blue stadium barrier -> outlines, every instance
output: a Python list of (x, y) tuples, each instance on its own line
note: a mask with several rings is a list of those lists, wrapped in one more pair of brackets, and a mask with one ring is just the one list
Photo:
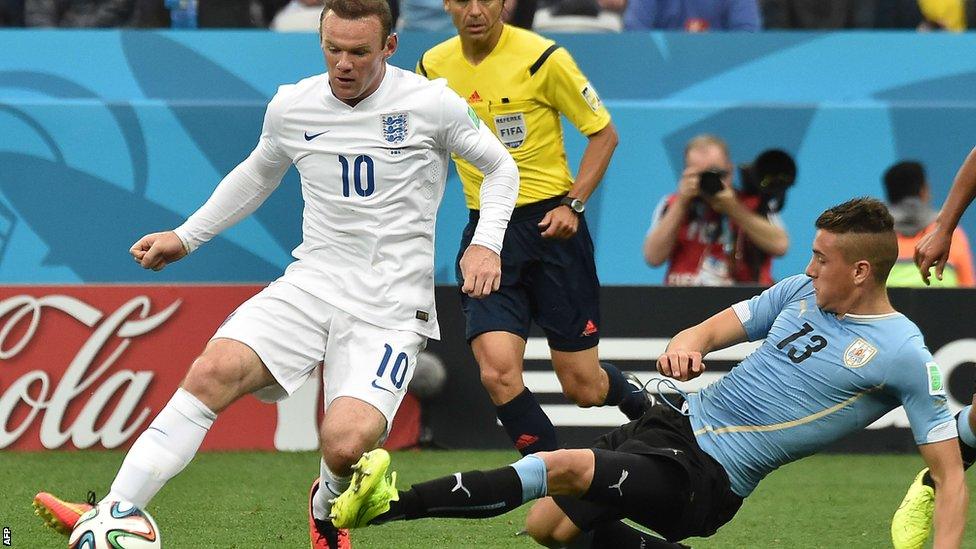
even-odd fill
[[(264, 106), (278, 86), (324, 70), (315, 34), (277, 34), (261, 31), (46, 31), (0, 30), (0, 272), (0, 283), (52, 283), (265, 281), (279, 275), (300, 237), (300, 199), (295, 171), (256, 215), (230, 230), (188, 261), (157, 274), (140, 270), (127, 256), (127, 248), (143, 233), (173, 227), (205, 200), (219, 179), (250, 151), (259, 133)], [(613, 113), (622, 140), (602, 186), (587, 211), (595, 237), (600, 277), (608, 285), (656, 284), (664, 270), (646, 267), (639, 251), (655, 203), (675, 187), (684, 142), (696, 133), (709, 132), (725, 136), (738, 163), (769, 147), (783, 148), (796, 156), (801, 171), (783, 213), (792, 238), (791, 252), (775, 263), (774, 275), (782, 277), (802, 270), (807, 262), (815, 217), (822, 209), (856, 195), (881, 195), (880, 173), (898, 159), (915, 158), (927, 164), (936, 202), (941, 202), (960, 162), (976, 142), (971, 122), (975, 118), (976, 34), (831, 33), (555, 35), (574, 55)], [(466, 216), (458, 184), (452, 182), (438, 223), (437, 282), (451, 283), (457, 242)], [(423, 51), (447, 35), (404, 34), (393, 63), (411, 69)], [(575, 166), (585, 142), (568, 127), (569, 155)], [(962, 225), (976, 235), (976, 218), (969, 215)]]

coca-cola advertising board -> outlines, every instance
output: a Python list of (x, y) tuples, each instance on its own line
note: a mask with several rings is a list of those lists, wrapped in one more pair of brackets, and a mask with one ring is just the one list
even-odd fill
[[(171, 397), (190, 365), (223, 320), (240, 304), (262, 289), (258, 285), (198, 285), (148, 286), (105, 285), (101, 286), (0, 286), (0, 449), (34, 450), (55, 449), (113, 448), (130, 445)], [(321, 412), (320, 377), (315, 375), (291, 397), (271, 406), (248, 395), (221, 413), (203, 444), (203, 450), (255, 449), (310, 450), (317, 448), (317, 418)], [(419, 413), (415, 398), (406, 399), (387, 443), (395, 445), (404, 433), (399, 424), (416, 424)], [(413, 422), (400, 422), (401, 415), (412, 417)]]
[[(169, 399), (191, 363), (226, 316), (261, 288), (252, 286), (179, 286), (73, 286), (0, 288), (0, 447), (28, 450), (95, 447), (114, 448), (125, 444), (141, 432)], [(204, 443), (204, 448), (273, 448), (275, 409), (247, 397), (222, 414)]]

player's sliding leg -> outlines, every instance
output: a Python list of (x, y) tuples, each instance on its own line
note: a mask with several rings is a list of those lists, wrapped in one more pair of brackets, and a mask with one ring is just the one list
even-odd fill
[[(919, 472), (893, 517), (891, 529), (892, 541), (895, 549), (914, 549), (923, 547), (931, 533), (935, 502), (935, 485), (927, 468)], [(961, 410), (956, 416), (960, 447), (964, 469), (968, 470), (976, 461), (976, 412), (971, 404)]]
[[(192, 460), (218, 413), (242, 396), (274, 383), (273, 377), (255, 353), (247, 346), (231, 339), (215, 339), (210, 342), (202, 355), (195, 360), (180, 388), (129, 450), (105, 500), (121, 500), (128, 501), (139, 507), (145, 507), (161, 488)], [(39, 493), (34, 500), (36, 511), (45, 521), (47, 525), (65, 534), (71, 531), (79, 516), (87, 509), (86, 504), (69, 504), (45, 493)]]
[[(637, 529), (615, 519), (592, 525), (589, 531), (584, 532), (566, 515), (561, 506), (565, 504), (565, 500), (557, 506), (552, 498), (544, 498), (534, 503), (526, 518), (526, 532), (536, 541), (543, 546), (571, 549), (583, 549), (611, 547), (625, 549), (678, 549), (687, 547), (679, 543), (672, 543), (652, 534)], [(595, 506), (592, 503), (575, 500), (582, 506)], [(566, 496), (562, 497), (566, 499), (573, 499)]]
[[(501, 515), (527, 502), (549, 495), (570, 495), (611, 508), (621, 517), (652, 516), (662, 524), (677, 523), (686, 507), (673, 497), (680, 493), (679, 484), (687, 485), (687, 475), (681, 466), (666, 459), (602, 450), (562, 450), (527, 456), (509, 466), (491, 470), (459, 473), (414, 485), (410, 490), (399, 491), (395, 487), (395, 480), (387, 477), (390, 456), (379, 448), (366, 454), (359, 463), (350, 488), (334, 501), (332, 520), (337, 526), (353, 528), (393, 521), (433, 517), (482, 518)], [(619, 530), (615, 533), (608, 531), (604, 535), (622, 538), (630, 533)], [(543, 534), (529, 529), (534, 536)]]

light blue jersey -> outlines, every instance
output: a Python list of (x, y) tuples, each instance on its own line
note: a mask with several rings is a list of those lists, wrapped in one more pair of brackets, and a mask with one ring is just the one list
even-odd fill
[(765, 338), (764, 343), (723, 378), (688, 398), (691, 423), (700, 447), (724, 466), (730, 477), (733, 491), (744, 498), (751, 493), (761, 479), (778, 467), (814, 453), (851, 432), (862, 429), (901, 404), (905, 408), (917, 445), (936, 442), (956, 437), (956, 425), (949, 410), (942, 378), (917, 326), (900, 313), (873, 316), (847, 315), (841, 319), (818, 308), (811, 280), (802, 274), (786, 279), (753, 298), (733, 306), (751, 342)]

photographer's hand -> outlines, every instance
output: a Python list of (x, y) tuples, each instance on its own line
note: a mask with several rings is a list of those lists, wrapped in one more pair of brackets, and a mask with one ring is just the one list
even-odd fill
[(677, 194), (678, 199), (687, 204), (693, 199), (700, 196), (699, 181), (701, 170), (696, 168), (686, 168), (682, 174), (682, 176), (678, 183)]
[(728, 215), (738, 203), (735, 193), (730, 187), (726, 187), (712, 196), (702, 195), (712, 209), (723, 215)]

